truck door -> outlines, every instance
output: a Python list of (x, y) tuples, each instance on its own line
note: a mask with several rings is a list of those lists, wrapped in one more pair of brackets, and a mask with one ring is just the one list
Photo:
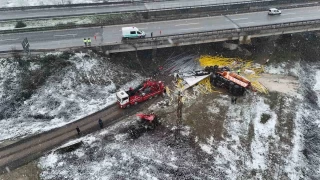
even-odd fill
[(134, 37), (132, 38), (137, 37), (137, 35), (136, 31), (130, 31), (130, 37)]

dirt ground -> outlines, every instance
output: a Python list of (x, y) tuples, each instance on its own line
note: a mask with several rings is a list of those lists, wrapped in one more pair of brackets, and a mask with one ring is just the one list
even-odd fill
[(268, 90), (269, 91), (273, 91), (283, 93), (292, 96), (296, 96), (298, 95), (297, 92), (299, 84), (297, 78), (290, 76), (279, 75), (273, 74), (269, 74), (263, 73), (265, 74), (261, 74), (260, 79), (259, 77), (258, 81), (265, 86)]
[(39, 169), (37, 165), (38, 163), (37, 161), (33, 161), (23, 166), (18, 168), (13, 171), (12, 172), (1, 175), (0, 176), (0, 180), (40, 180), (40, 176), (41, 169)]

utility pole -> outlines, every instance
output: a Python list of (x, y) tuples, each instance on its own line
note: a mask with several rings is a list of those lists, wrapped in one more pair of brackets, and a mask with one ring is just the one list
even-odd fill
[(178, 91), (178, 98), (177, 113), (176, 129), (175, 135), (175, 139), (177, 142), (177, 136), (180, 131), (182, 122), (182, 96), (180, 91)]

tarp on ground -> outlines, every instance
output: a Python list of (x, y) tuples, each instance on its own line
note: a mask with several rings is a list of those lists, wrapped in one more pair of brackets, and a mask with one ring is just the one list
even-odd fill
[(206, 75), (200, 76), (194, 76), (182, 77), (185, 82), (187, 83), (183, 88), (183, 90), (185, 90), (193, 86), (201, 81), (206, 78), (210, 76), (210, 74)]

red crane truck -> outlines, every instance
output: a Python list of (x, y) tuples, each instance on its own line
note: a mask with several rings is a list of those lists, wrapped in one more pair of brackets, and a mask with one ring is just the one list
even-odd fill
[(155, 81), (147, 80), (142, 84), (134, 89), (131, 88), (127, 91), (122, 90), (116, 93), (116, 95), (120, 108), (127, 108), (131, 106), (131, 105), (135, 105), (141, 102), (143, 102), (147, 100), (162, 94), (165, 92), (165, 87), (163, 82), (161, 81)]

